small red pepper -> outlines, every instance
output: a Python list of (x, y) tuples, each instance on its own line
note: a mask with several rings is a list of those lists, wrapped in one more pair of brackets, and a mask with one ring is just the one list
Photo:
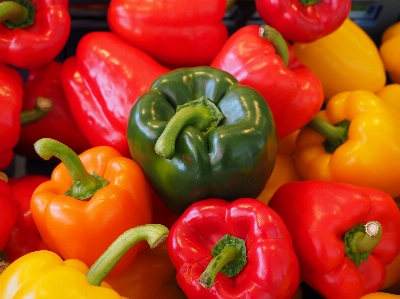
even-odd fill
[(400, 251), (400, 212), (393, 198), (379, 190), (337, 182), (309, 181), (289, 182), (280, 187), (269, 202), (269, 206), (279, 214), (283, 220), (292, 237), (295, 251), (299, 260), (302, 280), (321, 294), (324, 298), (331, 299), (343, 298), (350, 299), (358, 299), (365, 294), (378, 291), (385, 282), (386, 271), (385, 266), (394, 260)]
[(114, 34), (109, 32), (91, 32), (80, 39), (77, 48), (77, 55), (69, 58), (63, 63), (62, 76), (62, 84), (71, 110), (78, 125), (92, 146), (104, 145), (113, 147), (126, 157), (130, 157), (126, 135), (129, 113), (138, 96), (147, 91), (155, 79), (169, 71), (145, 53), (130, 45)]
[(171, 228), (168, 243), (170, 257), (177, 271), (177, 280), (180, 287), (189, 299), (224, 298), (272, 298), (276, 299), (293, 297), (299, 284), (299, 265), (292, 246), (291, 237), (281, 219), (275, 212), (262, 202), (249, 198), (241, 198), (231, 203), (221, 199), (209, 199), (197, 202), (188, 208)]
[(12, 0), (10, 1), (1, 1), (0, 6), (0, 63), (11, 65), (18, 68), (26, 69), (30, 69), (41, 66), (53, 60), (61, 51), (65, 45), (69, 36), (71, 24), (70, 16), (68, 10), (68, 0)]
[(287, 39), (294, 42), (311, 42), (331, 33), (341, 26), (350, 13), (352, 2), (351, 0), (282, 0), (278, 1), (274, 0), (255, 0), (256, 8), (260, 16), (266, 23), (275, 28)]
[(32, 109), (39, 97), (44, 97), (50, 99), (53, 103), (53, 108), (45, 118), (38, 122), (22, 127), (19, 140), (14, 150), (18, 154), (34, 159), (41, 159), (35, 152), (33, 144), (38, 140), (45, 137), (55, 139), (67, 145), (76, 152), (80, 153), (92, 147), (89, 142), (78, 127), (70, 109), (63, 89), (61, 83), (61, 77), (62, 63), (57, 61), (52, 61), (41, 67), (33, 69), (29, 73), (26, 81), (23, 85), (23, 100), (22, 109)]
[(9, 184), (11, 187), (13, 198), (17, 211), (16, 221), (5, 247), (5, 251), (9, 262), (12, 262), (16, 260), (27, 253), (39, 250), (49, 250), (41, 238), (39, 232), (33, 219), (30, 207), (30, 203), (32, 195), (35, 189), (42, 183), (49, 180), (48, 177), (40, 175), (25, 175), (18, 178), (11, 177), (9, 180)]
[(162, 64), (172, 67), (188, 67), (208, 65), (213, 59), (228, 38), (228, 29), (222, 21), (226, 10), (226, 0), (207, 0), (203, 1), (183, 0), (146, 1), (138, 0), (112, 0), (107, 11), (107, 19), (111, 30), (131, 44), (145, 52)]
[(8, 179), (7, 174), (0, 172), (0, 230), (0, 252), (4, 248), (6, 244), (10, 234), (13, 228), (17, 218), (17, 210), (13, 200), (13, 197), (11, 188), (7, 181)]
[(231, 36), (214, 59), (211, 66), (221, 69), (233, 75), (241, 84), (249, 86), (260, 92), (267, 102), (273, 114), (279, 139), (283, 138), (308, 123), (321, 108), (324, 99), (322, 86), (318, 78), (293, 55), (292, 48), (273, 27), (266, 26), (249, 25), (241, 28)]

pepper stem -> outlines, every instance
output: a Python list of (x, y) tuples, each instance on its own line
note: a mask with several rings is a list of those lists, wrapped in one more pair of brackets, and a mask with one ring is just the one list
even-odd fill
[(37, 98), (35, 107), (31, 109), (22, 111), (20, 115), (20, 121), (22, 126), (24, 126), (29, 125), (38, 121), (42, 119), (49, 114), (53, 107), (53, 102), (49, 99), (43, 97), (39, 97)]
[(307, 124), (307, 126), (321, 135), (327, 140), (324, 143), (325, 148), (328, 153), (332, 153), (341, 145), (348, 139), (348, 130), (350, 125), (350, 121), (344, 120), (335, 125), (330, 124), (329, 122), (320, 117), (316, 116)]
[(227, 11), (235, 4), (236, 0), (226, 0), (226, 11)]
[(111, 271), (128, 250), (141, 241), (147, 241), (151, 249), (155, 248), (167, 238), (169, 232), (168, 228), (160, 224), (145, 224), (147, 225), (137, 226), (126, 231), (115, 240), (110, 246), (97, 260), (91, 267), (87, 273), (86, 276), (89, 283), (94, 286), (99, 286), (101, 283)]
[(282, 35), (274, 28), (268, 25), (262, 25), (259, 29), (259, 36), (264, 39), (268, 40), (274, 47), (277, 54), (278, 55), (282, 58), (284, 64), (287, 68), (289, 61), (289, 50), (286, 42)]
[(35, 12), (35, 8), (33, 3), (28, 0), (12, 0), (8, 1), (4, 1), (0, 3), (0, 21), (10, 29), (19, 28), (24, 28), (29, 26), (33, 24), (34, 20)]
[(245, 241), (227, 234), (218, 241), (211, 251), (213, 258), (205, 270), (201, 275), (199, 279), (199, 284), (203, 287), (208, 289), (212, 287), (216, 278), (217, 274), (221, 272), (229, 277), (232, 277), (238, 274), (243, 268), (247, 262), (246, 256), (247, 252), (245, 245)]
[(299, 0), (302, 5), (305, 6), (309, 5), (313, 5), (321, 1), (322, 0)]
[(106, 186), (108, 182), (94, 173), (91, 175), (88, 173), (79, 157), (71, 148), (60, 142), (51, 138), (42, 138), (35, 142), (34, 147), (38, 155), (44, 159), (47, 160), (54, 156), (61, 160), (64, 164), (70, 175), (73, 181), (72, 185), (65, 195), (73, 197), (77, 199), (84, 200), (91, 197), (100, 189)]
[(155, 145), (154, 149), (157, 154), (166, 158), (171, 159), (175, 152), (175, 142), (178, 135), (186, 125), (191, 125), (202, 131), (206, 134), (217, 126), (224, 116), (213, 102), (204, 97), (200, 97), (199, 99), (188, 102), (182, 105), (178, 105), (175, 114), (169, 121), (163, 132), (159, 137)]
[(7, 183), (8, 183), (9, 179), (7, 174), (1, 171), (0, 172), (0, 180), (2, 180)]
[(347, 232), (344, 237), (344, 241), (346, 246), (346, 253), (349, 258), (355, 262), (357, 266), (367, 259), (369, 255), (378, 244), (380, 242), (382, 235), (382, 228), (380, 223), (376, 221), (371, 221), (364, 225), (361, 224), (354, 227)]

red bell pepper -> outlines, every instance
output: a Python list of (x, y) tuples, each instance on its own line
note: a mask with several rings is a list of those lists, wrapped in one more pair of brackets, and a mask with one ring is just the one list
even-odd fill
[(226, 10), (226, 0), (208, 0), (204, 1), (182, 0), (145, 1), (139, 0), (112, 0), (107, 11), (108, 24), (112, 31), (134, 46), (147, 53), (160, 63), (172, 67), (191, 67), (209, 64), (228, 38), (228, 30), (222, 21)]
[(235, 32), (228, 40), (210, 65), (231, 73), (240, 83), (255, 88), (265, 99), (273, 113), (279, 140), (308, 123), (321, 108), (324, 99), (322, 86), (318, 78), (293, 55), (292, 47), (287, 43), (283, 39), (275, 29), (267, 26), (247, 25)]
[(255, 0), (256, 8), (260, 16), (266, 23), (275, 28), (287, 39), (294, 42), (311, 42), (331, 33), (337, 29), (343, 23), (350, 13), (352, 2), (351, 0), (282, 0), (278, 1), (272, 0)]
[(34, 222), (30, 208), (30, 203), (32, 195), (35, 189), (42, 183), (49, 180), (48, 177), (40, 175), (25, 175), (18, 178), (10, 178), (9, 181), (13, 195), (13, 199), (16, 206), (17, 214), (15, 224), (8, 239), (6, 246), (4, 248), (9, 262), (12, 262), (16, 260), (27, 253), (39, 250), (49, 250), (41, 238), (38, 230)]
[(279, 214), (283, 220), (292, 237), (295, 251), (299, 260), (302, 280), (328, 299), (344, 298), (349, 299), (357, 299), (368, 293), (378, 291), (384, 283), (386, 274), (385, 266), (394, 260), (400, 251), (400, 212), (393, 198), (379, 190), (337, 182), (309, 181), (289, 182), (280, 187), (269, 202), (269, 206)]
[(0, 172), (0, 230), (0, 252), (4, 248), (17, 218), (17, 210), (13, 200), (13, 197), (11, 188), (7, 181), (8, 179), (7, 174)]
[(18, 1), (2, 1), (0, 4), (0, 54), (0, 63), (11, 65), (18, 68), (26, 69), (30, 69), (41, 66), (53, 60), (61, 51), (65, 45), (69, 36), (71, 24), (70, 16), (68, 10), (68, 0), (22, 0)]
[(113, 147), (126, 157), (130, 157), (126, 135), (129, 113), (138, 96), (147, 90), (156, 78), (169, 71), (145, 53), (128, 44), (113, 33), (107, 32), (92, 32), (82, 37), (78, 44), (76, 56), (69, 57), (63, 64), (62, 75), (62, 84), (71, 110), (78, 125), (92, 146), (104, 145)]
[(74, 119), (61, 84), (61, 77), (62, 63), (57, 61), (53, 61), (43, 66), (32, 70), (28, 74), (27, 80), (23, 85), (23, 100), (22, 109), (32, 109), (35, 105), (37, 98), (44, 97), (52, 100), (53, 104), (53, 108), (44, 119), (31, 125), (22, 127), (19, 140), (14, 150), (18, 154), (35, 159), (40, 159), (34, 149), (33, 144), (38, 140), (45, 137), (56, 139), (61, 142), (67, 145), (76, 152), (80, 153), (90, 148), (90, 144), (79, 128)]
[(275, 212), (262, 202), (249, 198), (241, 198), (231, 203), (221, 199), (209, 199), (197, 202), (188, 208), (171, 228), (168, 240), (169, 254), (173, 264), (177, 270), (177, 280), (180, 287), (187, 296), (192, 299), (219, 298), (272, 298), (276, 299), (293, 297), (299, 284), (299, 265), (292, 246), (291, 237), (282, 220)]

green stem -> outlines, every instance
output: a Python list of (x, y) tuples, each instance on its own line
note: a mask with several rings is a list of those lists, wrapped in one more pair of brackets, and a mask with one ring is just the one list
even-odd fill
[(49, 114), (53, 107), (53, 102), (49, 99), (42, 97), (38, 97), (35, 107), (31, 109), (22, 111), (20, 115), (20, 117), (21, 125), (24, 126), (29, 125), (38, 121), (42, 119)]
[(259, 36), (269, 41), (274, 47), (276, 52), (281, 58), (285, 66), (287, 67), (289, 62), (289, 50), (286, 42), (282, 35), (274, 28), (270, 26), (266, 25), (261, 25), (259, 31)]
[(304, 6), (310, 5), (314, 5), (322, 0), (300, 0), (301, 4)]
[(95, 286), (99, 286), (102, 282), (128, 250), (141, 241), (147, 241), (152, 250), (167, 238), (169, 231), (166, 227), (160, 224), (147, 224), (145, 225), (139, 226), (128, 230), (118, 237), (90, 268), (86, 275), (89, 284)]
[(325, 148), (328, 153), (333, 153), (336, 149), (338, 147), (344, 143), (348, 138), (348, 132), (350, 121), (345, 120), (335, 125), (330, 124), (330, 123), (320, 117), (316, 116), (307, 124), (307, 126), (321, 135), (327, 140), (324, 144)]
[(11, 0), (9, 1), (4, 1), (0, 3), (0, 21), (10, 29), (19, 28), (24, 28), (29, 26), (34, 23), (35, 12), (35, 8), (33, 3), (28, 0)]
[(196, 100), (188, 102), (182, 105), (177, 105), (177, 110), (173, 117), (169, 121), (163, 132), (159, 137), (155, 145), (154, 149), (158, 155), (162, 156), (168, 159), (171, 159), (175, 152), (175, 142), (178, 135), (186, 125), (191, 125), (202, 131), (206, 134), (217, 126), (220, 121), (224, 116), (223, 115), (213, 102), (204, 97), (202, 97)]
[(345, 234), (344, 238), (346, 249), (346, 253), (349, 258), (355, 262), (357, 266), (368, 258), (369, 255), (378, 244), (380, 242), (382, 235), (382, 227), (380, 223), (376, 221), (369, 221), (366, 225), (361, 224), (356, 226), (351, 229)]
[(73, 197), (77, 199), (84, 200), (91, 197), (100, 189), (106, 186), (109, 183), (94, 173), (91, 175), (88, 173), (78, 155), (70, 148), (64, 144), (56, 140), (49, 138), (43, 138), (35, 142), (34, 147), (39, 156), (46, 160), (48, 160), (54, 156), (61, 160), (64, 164), (70, 175), (73, 181), (72, 185), (65, 195)]

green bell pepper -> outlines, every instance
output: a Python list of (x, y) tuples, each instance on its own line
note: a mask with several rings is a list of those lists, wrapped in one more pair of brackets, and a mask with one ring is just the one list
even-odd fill
[(237, 80), (228, 73), (215, 68), (206, 67), (183, 68), (177, 69), (161, 76), (137, 99), (130, 112), (127, 133), (128, 144), (131, 156), (142, 168), (150, 185), (169, 209), (180, 214), (190, 205), (196, 201), (212, 197), (216, 197), (231, 201), (243, 197), (256, 198), (262, 191), (271, 174), (275, 163), (277, 147), (277, 136), (272, 114), (264, 98), (255, 90), (247, 86), (239, 85)]

